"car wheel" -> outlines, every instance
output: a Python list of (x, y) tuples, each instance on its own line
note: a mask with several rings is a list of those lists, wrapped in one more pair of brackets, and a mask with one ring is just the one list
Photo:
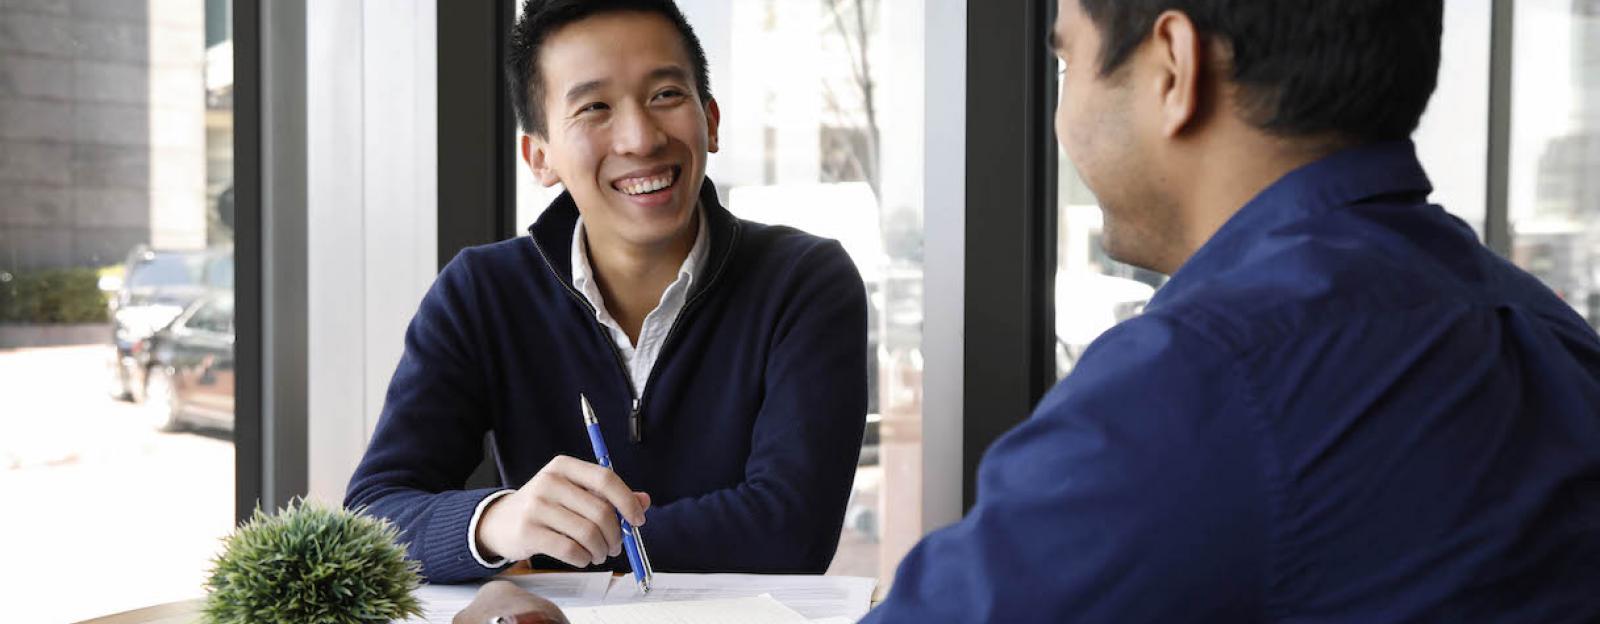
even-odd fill
[(122, 358), (118, 355), (112, 365), (112, 383), (108, 393), (114, 400), (130, 402), (138, 402), (140, 397), (130, 379), (131, 375), (127, 368), (122, 362)]
[(146, 415), (147, 420), (152, 426), (161, 431), (172, 432), (179, 431), (184, 427), (179, 416), (181, 408), (172, 384), (171, 371), (163, 367), (154, 367), (147, 372), (144, 387), (142, 408)]

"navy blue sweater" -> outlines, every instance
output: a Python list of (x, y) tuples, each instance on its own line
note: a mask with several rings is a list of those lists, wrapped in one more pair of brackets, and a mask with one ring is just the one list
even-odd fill
[[(491, 432), (502, 484), (517, 489), (558, 454), (594, 461), (580, 415), (579, 392), (592, 401), (619, 477), (654, 500), (642, 531), (656, 570), (822, 573), (834, 554), (863, 433), (866, 404), (866, 300), (861, 278), (840, 244), (792, 229), (740, 221), (720, 206), (709, 179), (701, 195), (711, 236), (708, 262), (671, 330), (646, 386), (639, 389), (638, 431), (631, 431), (630, 409), (636, 397), (617, 349), (571, 283), (571, 240), (578, 212), (568, 194), (555, 200), (524, 237), (462, 251), (438, 276), (408, 329), (403, 356), (392, 380), (376, 432), (350, 483), (344, 504), (393, 521), (428, 581), (449, 583), (482, 578), (497, 571), (479, 565), (468, 550), (468, 526), (476, 506), (496, 488), (464, 490), (464, 482), (481, 460), (485, 434)], [(625, 556), (604, 567), (626, 569)]]

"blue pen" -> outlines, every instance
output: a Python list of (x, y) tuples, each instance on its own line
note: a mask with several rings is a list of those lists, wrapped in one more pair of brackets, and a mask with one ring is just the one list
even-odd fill
[[(643, 595), (650, 593), (653, 575), (651, 567), (638, 529), (626, 520), (618, 513), (624, 547), (637, 583)], [(592, 407), (585, 396), (580, 393), (580, 400), (585, 424), (598, 464), (606, 469), (612, 469), (611, 460)]]

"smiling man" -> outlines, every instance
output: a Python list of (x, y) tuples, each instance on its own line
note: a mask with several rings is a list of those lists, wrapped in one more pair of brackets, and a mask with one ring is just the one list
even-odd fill
[[(863, 282), (840, 244), (794, 230), (738, 220), (722, 207), (706, 172), (708, 154), (716, 151), (720, 112), (710, 93), (704, 51), (682, 14), (670, 0), (528, 0), (512, 35), (506, 70), (520, 126), (522, 160), (542, 184), (566, 188), (523, 237), (464, 251), (444, 269), (416, 313), (373, 440), (349, 487), (345, 504), (394, 521), (430, 582), (453, 582), (487, 577), (514, 561), (542, 555), (578, 567), (624, 568), (617, 513), (639, 526), (656, 570), (822, 573), (833, 557), (862, 436), (866, 403), (866, 303)], [(616, 473), (596, 466), (579, 407), (580, 392), (593, 403)], [(462, 489), (480, 458), (486, 433), (492, 443), (503, 488)]]

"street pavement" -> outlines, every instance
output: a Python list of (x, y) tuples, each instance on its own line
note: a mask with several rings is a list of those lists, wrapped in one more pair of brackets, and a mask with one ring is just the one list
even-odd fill
[(140, 607), (203, 596), (203, 580), (222, 539), (232, 529), (234, 508), (234, 448), (227, 432), (161, 433), (141, 408), (109, 397), (110, 345), (0, 350), (0, 533), (0, 622), (70, 622)]

